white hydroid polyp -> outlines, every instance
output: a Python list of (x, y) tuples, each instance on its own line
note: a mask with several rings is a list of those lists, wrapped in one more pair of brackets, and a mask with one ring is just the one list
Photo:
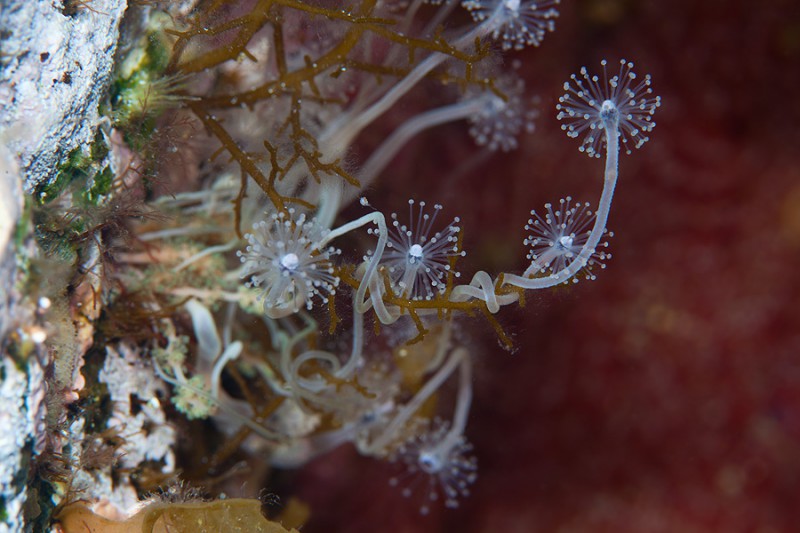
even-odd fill
[[(588, 240), (596, 218), (588, 203), (572, 203), (572, 198), (568, 197), (560, 200), (558, 205), (545, 204), (546, 213), (542, 216), (533, 211), (525, 229), (532, 233), (524, 240), (524, 244), (530, 246), (530, 251), (527, 257), (536, 266), (536, 270), (543, 273), (548, 270), (555, 274), (561, 272), (577, 259), (583, 247)], [(596, 276), (592, 272), (593, 267), (605, 268), (605, 261), (612, 256), (603, 250), (608, 246), (608, 241), (601, 241), (587, 259), (584, 268), (586, 280), (594, 280)], [(574, 282), (578, 282), (578, 276), (571, 277)], [(609, 238), (614, 233), (608, 233)]]
[(314, 220), (307, 220), (304, 213), (293, 221), (294, 210), (289, 208), (288, 213), (271, 214), (268, 219), (253, 224), (253, 232), (244, 236), (249, 244), (244, 252), (237, 252), (243, 264), (241, 277), (249, 279), (248, 286), (262, 288), (260, 297), (268, 313), (283, 312), (296, 312), (303, 303), (310, 310), (315, 296), (327, 303), (329, 295), (334, 294), (340, 280), (334, 274), (330, 258), (341, 252), (334, 247), (323, 248), (320, 243), (329, 231), (321, 229)]
[(475, 20), (486, 25), (486, 31), (494, 39), (500, 42), (503, 50), (515, 49), (520, 50), (527, 46), (539, 46), (547, 33), (555, 30), (555, 21), (559, 13), (555, 6), (559, 4), (561, 0), (542, 0), (538, 1), (522, 0), (464, 0), (461, 5), (470, 11)]
[[(458, 235), (460, 231), (458, 216), (441, 231), (433, 231), (437, 216), (443, 207), (437, 203), (433, 207), (433, 214), (426, 212), (426, 203), (422, 201), (417, 203), (418, 207), (416, 217), (414, 212), (415, 200), (409, 200), (409, 216), (407, 224), (400, 223), (397, 213), (391, 213), (391, 227), (386, 248), (380, 263), (387, 267), (396, 295), (412, 299), (430, 299), (445, 290), (447, 273), (450, 269), (450, 257), (463, 256), (464, 252), (459, 250)], [(455, 276), (460, 275), (454, 271)]]
[(633, 71), (633, 63), (622, 59), (620, 65), (619, 72), (609, 77), (606, 59), (601, 62), (603, 72), (601, 77), (597, 75), (590, 75), (586, 67), (581, 68), (579, 76), (572, 74), (571, 81), (564, 84), (565, 93), (559, 100), (557, 118), (563, 122), (562, 128), (570, 138), (577, 138), (583, 134), (580, 150), (592, 157), (601, 157), (606, 141), (605, 125), (610, 125), (612, 130), (616, 130), (627, 153), (631, 153), (630, 144), (638, 149), (650, 139), (646, 134), (652, 131), (656, 124), (652, 119), (656, 109), (661, 105), (661, 97), (653, 95), (650, 75), (639, 78)]
[[(449, 433), (449, 424), (436, 418), (428, 430), (419, 433), (398, 447), (392, 455), (393, 462), (401, 462), (406, 466), (406, 473), (389, 479), (391, 485), (400, 487), (404, 497), (412, 497), (418, 489), (422, 495), (420, 514), (428, 514), (431, 505), (442, 499), (447, 508), (457, 508), (460, 500), (468, 496), (470, 487), (477, 480), (477, 461), (472, 452), (472, 445), (462, 436), (451, 439)], [(421, 488), (419, 477), (427, 477), (427, 484), (423, 480)]]
[(516, 76), (509, 74), (497, 78), (497, 89), (503, 94), (501, 95), (489, 90), (480, 95), (467, 94), (483, 103), (478, 112), (469, 117), (470, 126), (469, 133), (478, 145), (485, 146), (491, 151), (501, 150), (507, 152), (516, 149), (519, 143), (519, 138), (525, 133), (529, 134), (533, 132), (535, 127), (534, 121), (538, 115), (532, 100), (525, 99), (525, 84), (523, 80)]

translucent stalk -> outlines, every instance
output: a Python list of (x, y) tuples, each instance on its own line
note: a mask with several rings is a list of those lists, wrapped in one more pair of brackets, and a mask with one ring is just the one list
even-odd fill
[(386, 167), (409, 140), (428, 128), (464, 119), (479, 112), (485, 105), (480, 97), (466, 100), (419, 114), (405, 122), (388, 137), (363, 165), (359, 174), (359, 180), (362, 187), (369, 185)]
[(597, 209), (595, 222), (587, 241), (574, 261), (567, 267), (549, 276), (537, 278), (527, 277), (533, 274), (539, 269), (539, 265), (535, 262), (528, 267), (522, 276), (511, 274), (505, 274), (504, 283), (526, 289), (541, 289), (555, 286), (569, 279), (585, 267), (603, 236), (608, 218), (618, 177), (619, 139), (618, 115), (614, 115), (603, 121), (606, 138), (606, 158), (603, 189), (600, 201)]

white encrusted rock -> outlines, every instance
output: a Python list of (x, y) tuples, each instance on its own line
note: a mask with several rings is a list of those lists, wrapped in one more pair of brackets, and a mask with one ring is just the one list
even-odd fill
[(61, 1), (5, 0), (0, 8), (0, 35), (6, 36), (2, 43), (3, 53), (0, 57), (0, 130), (13, 132), (7, 144), (19, 159), (24, 176), (24, 189), (29, 193), (41, 184), (46, 184), (55, 176), (58, 165), (70, 151), (93, 140), (99, 118), (98, 105), (107, 91), (113, 69), (121, 19), (127, 8), (127, 2), (118, 0), (94, 0), (71, 15), (64, 14)]
[(0, 339), (2, 339), (9, 325), (13, 311), (14, 303), (18, 296), (13, 289), (13, 281), (15, 277), (16, 266), (13, 236), (23, 208), (23, 199), (21, 187), (21, 179), (16, 159), (5, 144), (5, 139), (0, 134), (0, 281), (4, 289), (0, 294)]
[(7, 354), (0, 352), (0, 374), (4, 375), (0, 387), (0, 500), (3, 504), (2, 514), (0, 520), (0, 532), (9, 531), (22, 531), (24, 523), (22, 510), (27, 496), (26, 484), (29, 467), (29, 458), (31, 453), (36, 453), (43, 439), (44, 397), (45, 384), (43, 370), (35, 360), (29, 361), (25, 372), (21, 371)]

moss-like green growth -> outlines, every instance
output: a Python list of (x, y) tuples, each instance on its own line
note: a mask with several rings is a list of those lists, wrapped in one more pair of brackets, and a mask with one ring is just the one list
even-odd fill
[(58, 167), (55, 178), (46, 183), (39, 186), (34, 193), (34, 195), (39, 204), (45, 204), (50, 202), (59, 196), (71, 183), (80, 178), (85, 178), (91, 163), (91, 158), (86, 155), (80, 147), (71, 151), (67, 157), (67, 160)]
[(82, 197), (93, 205), (97, 205), (102, 195), (107, 194), (110, 189), (113, 178), (113, 173), (107, 164), (109, 148), (103, 136), (102, 132), (98, 131), (87, 152), (83, 147), (77, 147), (70, 152), (65, 162), (58, 167), (55, 178), (47, 183), (42, 185), (33, 193), (38, 204), (43, 205), (51, 202), (72, 186), (82, 193)]
[(111, 92), (111, 101), (113, 117), (115, 126), (123, 128), (130, 123), (133, 119), (138, 117), (142, 112), (146, 103), (147, 90), (150, 84), (150, 76), (146, 70), (135, 71), (129, 78), (119, 78), (112, 83)]
[(25, 195), (24, 206), (20, 217), (15, 227), (14, 234), (14, 244), (15, 258), (17, 269), (17, 274), (14, 280), (15, 287), (20, 293), (25, 294), (24, 288), (30, 275), (30, 268), (31, 258), (28, 247), (25, 244), (32, 231), (32, 213), (34, 206), (34, 199), (29, 195)]
[(109, 152), (109, 148), (101, 131), (99, 129), (96, 134), (93, 142), (90, 148), (90, 153), (92, 160), (96, 162), (100, 162), (105, 160)]
[(101, 198), (110, 192), (114, 177), (114, 173), (108, 165), (100, 171), (95, 173), (93, 177), (91, 178), (89, 188), (84, 191), (83, 198), (88, 202), (94, 205), (97, 205)]
[(146, 51), (149, 62), (149, 66), (151, 71), (163, 74), (167, 68), (171, 54), (171, 46), (167, 40), (165, 32), (158, 30), (154, 30), (146, 36), (147, 43), (146, 47)]
[(31, 216), (32, 206), (31, 198), (26, 195), (23, 209), (14, 231), (14, 241), (16, 250), (21, 250), (25, 240), (30, 233)]
[(72, 238), (82, 232), (82, 223), (80, 219), (69, 222), (65, 221), (62, 227), (56, 222), (50, 221), (35, 225), (34, 235), (39, 246), (47, 257), (56, 258), (69, 263), (74, 262), (77, 258), (77, 252)]
[(127, 142), (136, 148), (136, 139), (144, 139), (151, 135), (155, 126), (155, 119), (164, 108), (164, 103), (169, 100), (169, 95), (175, 84), (164, 74), (172, 50), (163, 31), (157, 27), (144, 35), (138, 44), (121, 63), (117, 70), (116, 77), (111, 87), (110, 101), (112, 109), (111, 113), (115, 126), (122, 130)]

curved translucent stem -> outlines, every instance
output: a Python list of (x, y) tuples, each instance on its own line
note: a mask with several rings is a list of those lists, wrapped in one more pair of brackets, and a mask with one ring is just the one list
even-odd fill
[(406, 12), (399, 27), (403, 28), (403, 31), (409, 31), (411, 27), (414, 18), (419, 9), (426, 0), (413, 0), (411, 4), (406, 8)]
[(291, 381), (293, 391), (301, 389), (317, 393), (323, 390), (327, 387), (328, 383), (324, 378), (317, 376), (319, 379), (310, 379), (300, 376), (299, 372), (301, 367), (309, 361), (313, 360), (326, 362), (333, 373), (337, 373), (340, 368), (340, 363), (337, 357), (331, 353), (319, 350), (309, 350), (300, 355), (291, 362), (289, 369), (289, 378)]
[(385, 227), (385, 218), (382, 213), (374, 212), (365, 215), (355, 220), (333, 229), (324, 236), (320, 241), (319, 247), (322, 248), (335, 239), (349, 232), (359, 228), (371, 222), (374, 223), (380, 227), (382, 222), (383, 227)]
[(193, 287), (178, 287), (169, 291), (171, 295), (184, 298), (188, 297), (206, 301), (222, 301), (240, 304), (245, 299), (241, 292), (232, 292), (221, 290), (212, 290), (200, 289)]
[(370, 300), (363, 302), (363, 313), (373, 308), (381, 323), (387, 325), (396, 322), (400, 316), (399, 312), (391, 312), (387, 307), (383, 299), (386, 289), (382, 279), (378, 276), (374, 276), (369, 286), (370, 292)]
[(212, 370), (210, 379), (211, 389), (211, 394), (214, 399), (218, 400), (220, 388), (221, 388), (221, 375), (224, 368), (228, 362), (237, 358), (240, 354), (243, 348), (241, 341), (236, 341), (227, 346), (227, 347), (215, 363)]
[(362, 187), (369, 185), (386, 167), (409, 140), (426, 129), (446, 123), (464, 119), (480, 111), (483, 106), (481, 98), (477, 97), (425, 112), (415, 116), (404, 123), (387, 138), (363, 165), (359, 173), (359, 180)]
[(455, 410), (451, 427), (447, 434), (437, 446), (437, 450), (449, 450), (461, 441), (466, 426), (472, 399), (472, 374), (471, 361), (467, 353), (462, 347), (457, 350), (463, 350), (464, 353), (460, 360), (459, 373), (459, 387)]
[(280, 372), (286, 384), (286, 390), (291, 391), (297, 388), (297, 384), (292, 379), (293, 374), (292, 369), (292, 352), (297, 344), (317, 330), (317, 323), (309, 316), (303, 313), (303, 317), (306, 321), (306, 326), (299, 332), (292, 336), (282, 334), (279, 341), (280, 347)]
[[(320, 144), (330, 147), (350, 146), (357, 135), (366, 127), (387, 111), (420, 82), (424, 77), (450, 57), (445, 54), (436, 52), (432, 54), (419, 63), (411, 72), (395, 84), (374, 103), (365, 109), (359, 109), (357, 113), (347, 113), (329, 127), (320, 137)], [(478, 26), (455, 41), (453, 47), (460, 50), (472, 44), (474, 40), (490, 31), (485, 23)]]
[(507, 305), (518, 301), (519, 297), (516, 293), (512, 293), (501, 295), (496, 295), (494, 283), (488, 273), (479, 270), (473, 277), (469, 285), (459, 285), (453, 288), (450, 294), (449, 300), (453, 302), (461, 302), (466, 301), (472, 298), (481, 300), (486, 303), (488, 311), (492, 313), (498, 312), (501, 305)]
[(223, 346), (229, 346), (233, 341), (232, 337), (233, 335), (232, 330), (237, 306), (232, 303), (228, 303), (225, 310), (224, 323), (222, 329), (222, 338)]
[(320, 186), (318, 209), (315, 219), (321, 228), (331, 228), (341, 206), (343, 193), (344, 183), (342, 179), (332, 176), (328, 179), (323, 180)]
[(452, 374), (456, 367), (467, 354), (466, 350), (461, 347), (452, 352), (448, 359), (417, 393), (412, 400), (402, 407), (400, 411), (379, 437), (369, 445), (369, 451), (376, 452), (383, 450), (393, 440), (401, 429), (415, 414), (422, 406), (442, 385)]
[(231, 250), (237, 247), (238, 243), (236, 240), (223, 244), (209, 247), (188, 258), (173, 268), (173, 272), (177, 273), (197, 261), (212, 254), (226, 252)]
[(197, 370), (202, 373), (210, 370), (214, 363), (221, 353), (223, 348), (214, 319), (208, 308), (196, 300), (193, 299), (186, 302), (185, 307), (191, 318), (195, 337), (198, 345), (197, 364)]
[(364, 320), (363, 313), (359, 313), (356, 309), (354, 304), (353, 321), (353, 329), (351, 354), (346, 364), (335, 373), (336, 377), (342, 379), (348, 379), (357, 368), (362, 358), (364, 340), (363, 329), (363, 324)]
[(459, 4), (459, 0), (445, 0), (444, 5), (438, 10), (434, 16), (426, 26), (423, 32), (423, 35), (431, 35), (438, 27), (442, 25), (444, 21), (450, 14), (455, 7)]
[(325, 246), (334, 239), (348, 232), (363, 226), (371, 222), (377, 226), (378, 241), (374, 252), (367, 265), (365, 272), (354, 299), (354, 306), (357, 313), (364, 313), (368, 311), (370, 307), (370, 302), (365, 300), (366, 291), (374, 277), (388, 240), (388, 231), (384, 215), (376, 211), (363, 216), (356, 220), (341, 226), (329, 232), (320, 242), (320, 247)]
[(604, 124), (606, 139), (606, 158), (603, 189), (601, 197), (596, 213), (596, 218), (588, 239), (575, 259), (567, 267), (549, 276), (537, 278), (530, 278), (539, 268), (538, 264), (532, 263), (522, 276), (510, 274), (505, 274), (503, 283), (527, 289), (542, 289), (557, 285), (571, 278), (587, 265), (590, 258), (604, 234), (618, 177), (619, 139), (618, 119), (614, 119)]
[(351, 354), (343, 367), (339, 360), (334, 354), (319, 350), (311, 350), (303, 353), (290, 362), (291, 356), (291, 351), (284, 351), (282, 357), (282, 372), (288, 372), (287, 377), (293, 391), (299, 386), (313, 393), (318, 393), (324, 390), (330, 385), (328, 381), (321, 377), (314, 379), (303, 378), (299, 374), (299, 369), (307, 362), (312, 360), (325, 361), (330, 367), (331, 373), (338, 379), (349, 379), (362, 360), (364, 339), (363, 330), (363, 313), (353, 312), (353, 336)]
[(166, 239), (174, 237), (182, 237), (208, 235), (227, 232), (229, 230), (217, 226), (211, 227), (208, 226), (204, 227), (188, 227), (170, 228), (143, 233), (137, 236), (137, 239), (146, 242), (161, 239)]

